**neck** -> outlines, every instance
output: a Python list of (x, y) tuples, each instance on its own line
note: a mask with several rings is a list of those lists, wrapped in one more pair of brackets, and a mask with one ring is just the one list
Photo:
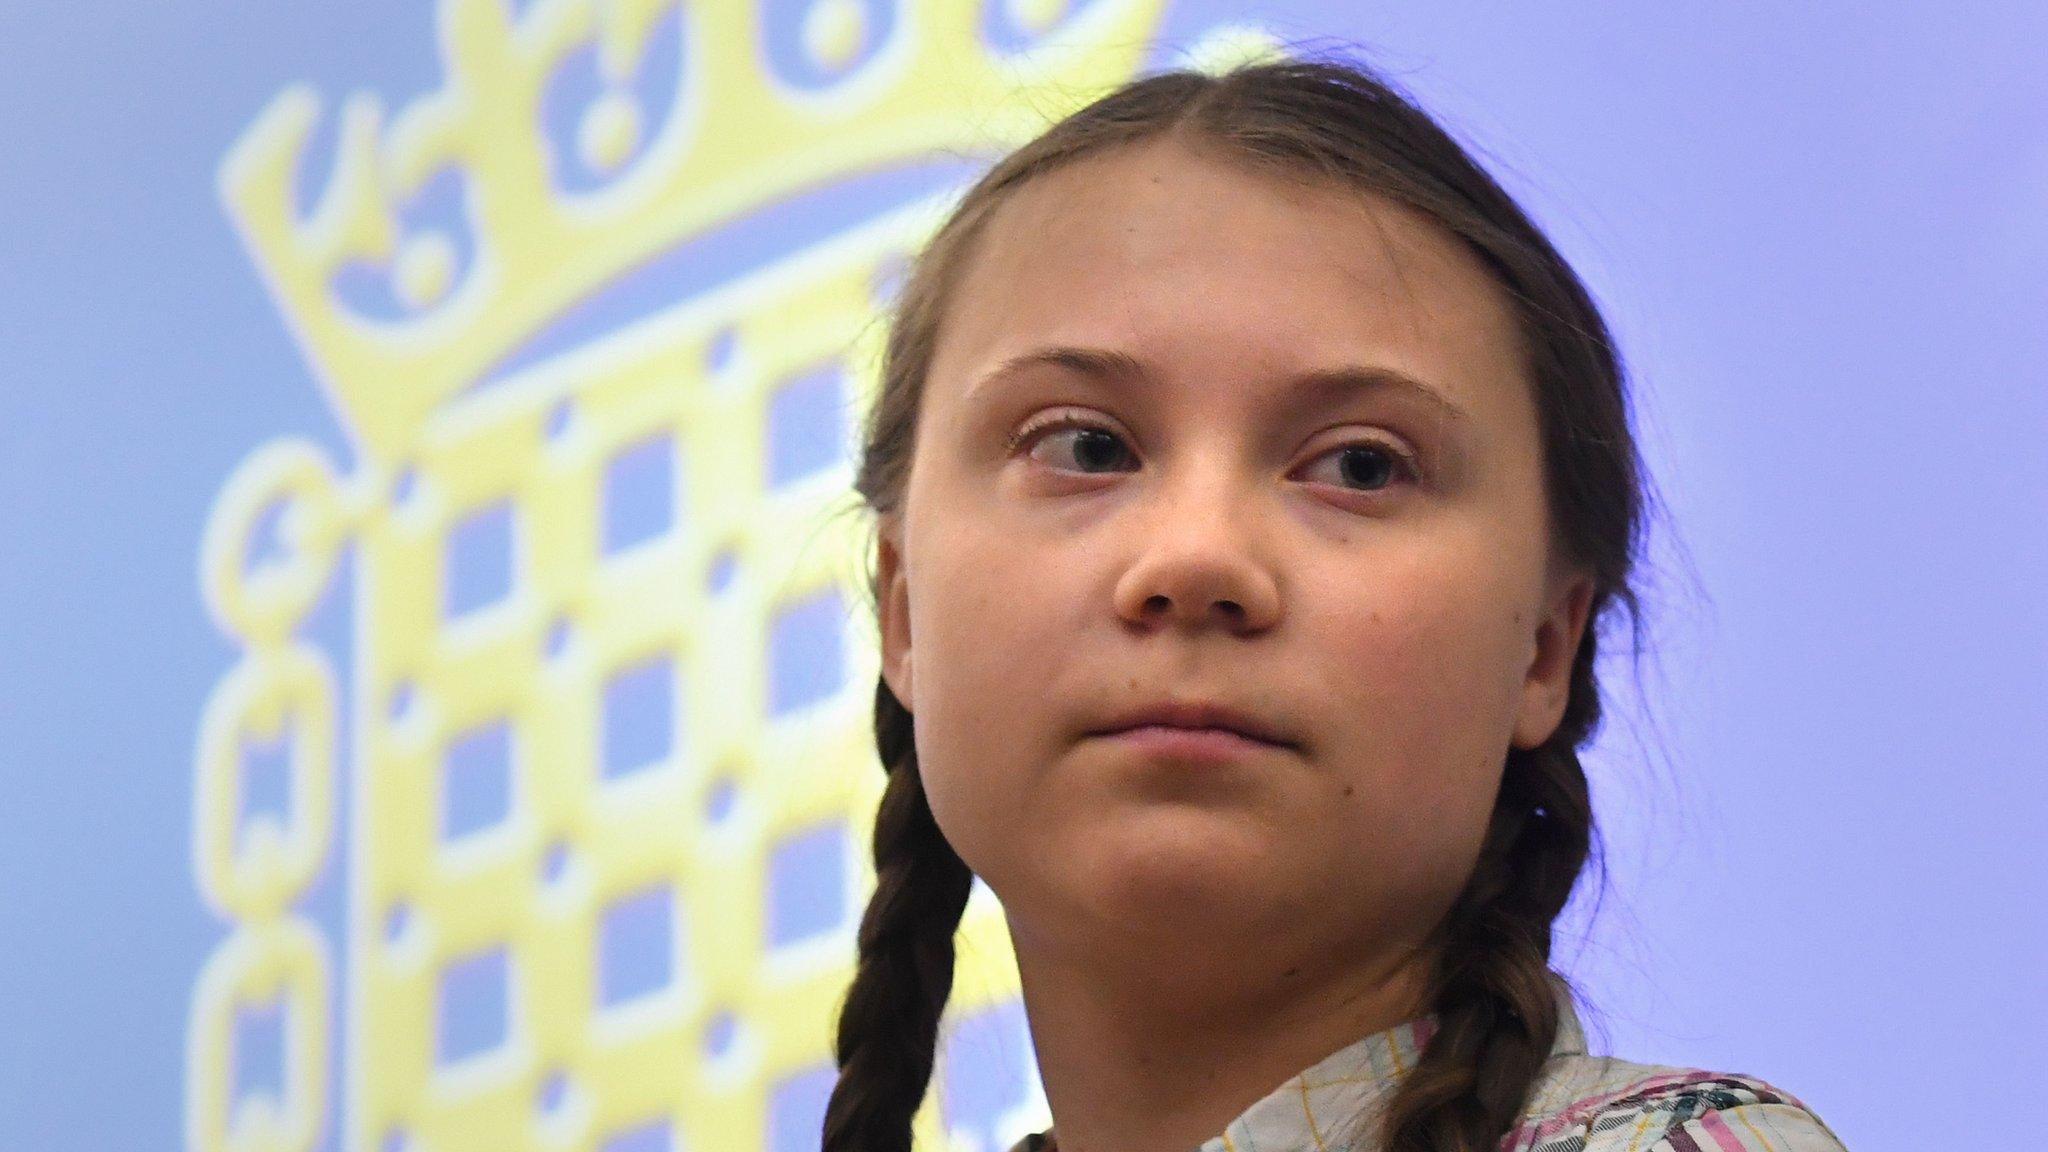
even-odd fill
[(1311, 957), (1267, 947), (1209, 949), (1202, 955), (1136, 963), (1097, 952), (1079, 956), (1035, 946), (1013, 928), (1024, 1002), (1060, 1152), (1190, 1152), (1288, 1079), (1341, 1048), (1424, 1014), (1422, 966), (1410, 955), (1377, 964), (1316, 965)]

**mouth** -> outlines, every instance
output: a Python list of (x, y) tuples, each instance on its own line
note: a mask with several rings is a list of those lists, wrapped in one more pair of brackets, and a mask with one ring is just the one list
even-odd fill
[(1289, 746), (1222, 727), (1189, 727), (1160, 724), (1144, 724), (1094, 734), (1099, 738), (1143, 756), (1199, 763), (1229, 763), (1259, 755), (1290, 750)]

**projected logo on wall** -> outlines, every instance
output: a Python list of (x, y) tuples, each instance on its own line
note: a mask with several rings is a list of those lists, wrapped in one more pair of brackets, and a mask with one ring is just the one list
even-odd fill
[[(830, 1029), (852, 969), (852, 932), (873, 877), (864, 851), (882, 784), (870, 730), (875, 658), (849, 501), (850, 447), (870, 393), (892, 278), (978, 165), (1139, 68), (1160, 0), (984, 4), (627, 0), (445, 0), (438, 9), (443, 85), (387, 116), (367, 93), (349, 99), (319, 150), (320, 101), (303, 87), (282, 92), (237, 142), (219, 171), (225, 206), (337, 418), (353, 456), (342, 468), (311, 442), (282, 438), (255, 448), (223, 487), (200, 544), (203, 598), (241, 653), (205, 703), (197, 746), (193, 854), (198, 890), (228, 929), (195, 981), (188, 1032), (186, 1138), (191, 1149), (403, 1151), (566, 1149), (814, 1149), (833, 1069)], [(921, 1148), (996, 1149), (1044, 1120), (999, 906), (977, 884), (935, 1087), (917, 1121)], [(351, 577), (347, 653), (323, 651), (305, 625), (344, 563)], [(269, 756), (282, 782), (274, 811), (250, 803), (252, 766)], [(308, 892), (341, 883), (339, 924), (309, 913)], [(1255, 48), (1256, 36), (1220, 30), (1205, 49), (1217, 60)]]

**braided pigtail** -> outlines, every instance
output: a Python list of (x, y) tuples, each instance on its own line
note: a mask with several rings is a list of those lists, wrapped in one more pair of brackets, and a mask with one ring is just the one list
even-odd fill
[(1431, 1002), (1439, 1022), (1417, 1065), (1387, 1106), (1385, 1147), (1391, 1152), (1490, 1152), (1514, 1126), (1556, 1038), (1560, 1016), (1550, 963), (1553, 921), (1562, 909), (1589, 854), (1593, 818), (1586, 779), (1575, 748), (1597, 719), (1598, 697), (1591, 675), (1595, 638), (1589, 629), (1574, 665), (1570, 703), (1556, 734), (1533, 750), (1510, 750), (1493, 818), (1472, 877), (1445, 919)]
[(877, 814), (872, 844), (877, 882), (858, 929), (858, 966), (838, 1018), (835, 1055), (840, 1074), (825, 1111), (821, 1152), (911, 1152), (913, 1118), (925, 1095), (934, 1066), (938, 1027), (954, 979), (954, 937), (970, 893), (973, 874), (940, 833), (924, 794), (912, 738), (912, 717), (883, 682), (877, 684), (875, 711), (876, 746), (889, 777)]

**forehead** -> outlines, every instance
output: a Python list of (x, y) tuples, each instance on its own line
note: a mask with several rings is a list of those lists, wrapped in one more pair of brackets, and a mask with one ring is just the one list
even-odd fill
[(1426, 380), (1473, 410), (1516, 405), (1523, 373), (1516, 320), (1502, 292), (1465, 244), (1419, 212), (1368, 192), (1318, 180), (1294, 180), (1170, 140), (1158, 140), (1078, 161), (1033, 178), (1001, 204), (981, 232), (949, 304), (933, 366), (932, 390), (957, 395), (992, 365), (1047, 343), (1116, 348), (1171, 372), (1201, 371), (1237, 380), (1359, 362), (1389, 367)]

